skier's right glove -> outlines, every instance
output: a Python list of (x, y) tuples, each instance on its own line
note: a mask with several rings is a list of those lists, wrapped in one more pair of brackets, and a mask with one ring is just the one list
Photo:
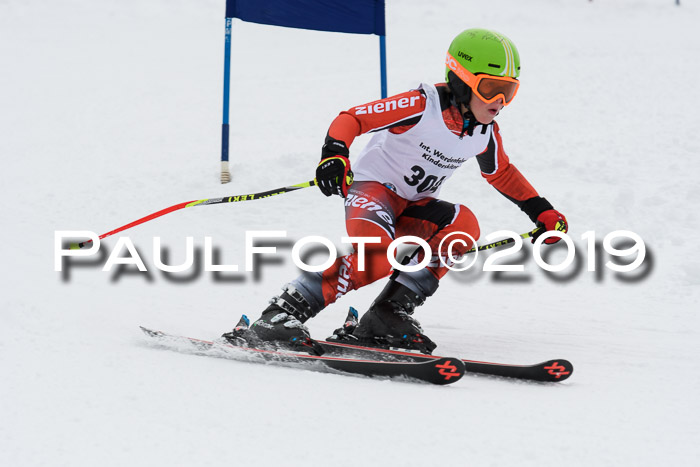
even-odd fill
[(346, 197), (348, 188), (353, 182), (353, 174), (350, 167), (350, 161), (346, 156), (340, 155), (337, 155), (323, 158), (317, 167), (316, 172), (316, 184), (325, 196), (330, 196), (336, 194), (344, 198)]

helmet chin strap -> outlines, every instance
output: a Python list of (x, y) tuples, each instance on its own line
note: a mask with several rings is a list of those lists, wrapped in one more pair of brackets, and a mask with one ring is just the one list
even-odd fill
[(465, 132), (468, 136), (472, 136), (475, 126), (479, 124), (476, 118), (469, 108), (469, 102), (473, 91), (460, 79), (450, 70), (448, 73), (448, 87), (452, 95), (453, 104), (459, 109), (463, 119), (463, 127), (459, 138), (464, 138)]
[[(469, 136), (473, 136), (474, 129), (479, 123), (469, 107), (466, 104), (455, 102), (460, 110), (463, 118), (463, 125), (462, 130), (460, 135), (460, 139), (464, 137), (465, 133)], [(460, 106), (463, 105), (463, 107)]]

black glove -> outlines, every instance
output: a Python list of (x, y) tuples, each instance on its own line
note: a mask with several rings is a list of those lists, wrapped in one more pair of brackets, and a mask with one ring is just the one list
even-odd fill
[(329, 196), (336, 194), (344, 198), (347, 194), (347, 189), (353, 182), (353, 174), (350, 167), (350, 161), (346, 156), (338, 155), (327, 157), (322, 159), (316, 170), (316, 184), (325, 196)]

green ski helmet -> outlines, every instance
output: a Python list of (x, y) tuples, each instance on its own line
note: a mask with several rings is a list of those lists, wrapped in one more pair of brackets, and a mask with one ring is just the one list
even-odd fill
[(473, 91), (484, 101), (491, 102), (502, 96), (505, 105), (509, 104), (515, 95), (519, 84), (517, 80), (520, 73), (520, 60), (518, 51), (513, 42), (501, 34), (490, 30), (474, 28), (463, 31), (451, 43), (447, 53), (446, 64), (446, 81), (457, 101), (468, 105)]

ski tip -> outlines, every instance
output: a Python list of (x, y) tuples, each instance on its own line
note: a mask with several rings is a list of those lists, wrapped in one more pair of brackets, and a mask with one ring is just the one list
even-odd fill
[(434, 377), (430, 382), (440, 385), (450, 384), (460, 380), (465, 375), (465, 367), (462, 361), (456, 358), (442, 357), (429, 363), (434, 367), (435, 371)]
[(241, 319), (245, 324), (247, 326), (251, 325), (250, 324), (250, 321), (246, 314), (242, 314)]
[(350, 315), (354, 316), (355, 320), (356, 318), (357, 320), (359, 315), (358, 312), (355, 308), (351, 306), (349, 309), (348, 315), (350, 316)]
[(569, 378), (573, 372), (574, 368), (572, 363), (565, 359), (556, 359), (543, 362), (542, 367), (545, 372), (545, 381), (560, 382)]

